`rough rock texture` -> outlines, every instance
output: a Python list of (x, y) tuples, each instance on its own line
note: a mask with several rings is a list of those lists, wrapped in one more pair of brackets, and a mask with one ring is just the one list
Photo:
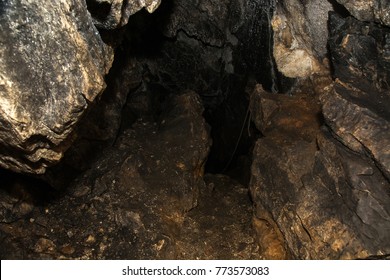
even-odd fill
[(272, 19), (272, 23), (274, 43), (273, 54), (279, 71), (288, 77), (295, 78), (302, 78), (310, 76), (321, 71), (322, 65), (322, 60), (326, 55), (327, 51), (326, 47), (327, 43), (328, 33), (327, 23), (328, 19), (328, 12), (333, 10), (333, 6), (330, 2), (321, 0), (305, 1), (292, 0), (290, 1), (279, 1)]
[[(313, 259), (331, 259), (379, 257), (388, 255), (390, 250), (390, 237), (388, 233), (390, 228), (389, 155), (390, 136), (388, 107), (390, 103), (389, 92), (389, 29), (378, 24), (363, 23), (351, 17), (344, 17), (332, 12), (329, 19), (329, 37), (325, 28), (327, 19), (323, 10), (333, 10), (329, 3), (322, 2), (326, 7), (316, 12), (322, 25), (311, 24), (307, 13), (310, 2), (286, 1), (278, 5), (273, 21), (275, 44), (274, 54), (279, 70), (288, 76), (306, 77), (314, 74), (312, 58), (318, 59), (322, 55), (315, 47), (318, 42), (314, 33), (329, 39), (329, 48), (335, 82), (331, 83), (327, 78), (312, 79), (314, 96), (310, 98), (302, 87), (298, 90), (301, 94), (291, 97), (271, 95), (258, 86), (251, 96), (252, 119), (264, 137), (258, 140), (255, 146), (250, 187), (252, 198), (256, 206), (255, 217), (268, 223), (283, 237), (286, 251), (296, 258)], [(295, 56), (296, 49), (305, 55)], [(319, 4), (311, 0), (314, 10)], [(372, 5), (373, 1), (364, 1), (365, 5)], [(327, 125), (320, 129), (322, 121)], [(315, 96), (320, 96), (317, 104)], [(341, 8), (333, 5), (340, 12)], [(374, 17), (365, 19), (373, 21)], [(347, 1), (356, 3), (360, 1)]]
[(208, 166), (213, 172), (221, 172), (227, 164), (232, 154), (247, 153), (250, 141), (245, 129), (237, 153), (233, 153), (241, 131), (245, 121), (248, 104), (247, 98), (243, 98), (248, 77), (250, 76), (271, 90), (288, 89), (290, 85), (281, 86), (283, 78), (277, 72), (272, 56), (272, 29), (269, 24), (273, 10), (273, 0), (257, 0), (245, 1), (227, 0), (221, 1), (211, 0), (174, 0), (172, 1), (163, 1), (158, 9), (150, 15), (143, 11), (132, 16), (129, 21), (127, 37), (130, 47), (129, 55), (134, 55), (142, 66), (145, 87), (158, 85), (169, 92), (178, 92), (188, 89), (194, 90), (200, 94), (206, 110), (205, 115), (208, 122), (213, 126), (212, 135), (215, 142), (220, 144), (215, 145), (210, 157), (215, 164)]
[(384, 255), (390, 251), (390, 208), (389, 183), (372, 160), (363, 154), (356, 154), (334, 139), (324, 127), (321, 131), (320, 107), (309, 96), (296, 96), (292, 97), (273, 95), (265, 92), (258, 85), (251, 98), (251, 108), (254, 121), (265, 137), (258, 140), (255, 147), (250, 187), (252, 198), (256, 206), (256, 216), (271, 223), (275, 222), (275, 231), (279, 231), (284, 236), (287, 247), (294, 258), (311, 259), (338, 259), (363, 258), (373, 255)]
[[(350, 91), (351, 98), (356, 102), (360, 101), (365, 103), (378, 114), (389, 119), (388, 107), (387, 106), (390, 102), (390, 29), (379, 25), (360, 22), (351, 17), (346, 18), (342, 18), (336, 14), (332, 14), (330, 21), (331, 36), (329, 41), (329, 45), (334, 71), (334, 76), (341, 82), (354, 89)], [(353, 90), (359, 91), (353, 94)]]
[[(193, 91), (166, 100), (164, 112), (157, 123), (139, 120), (119, 138), (115, 146), (105, 150), (88, 172), (81, 176), (68, 188), (67, 193), (47, 204), (33, 203), (29, 197), (8, 193), (2, 188), (0, 217), (1, 258), (46, 259), (57, 258), (86, 259), (168, 259), (177, 257), (176, 241), (186, 213), (197, 205), (199, 188), (205, 183), (202, 178), (204, 162), (210, 146), (207, 126), (202, 117), (203, 108), (197, 95)], [(19, 200), (21, 207), (14, 207), (15, 200)]]
[(387, 0), (338, 0), (336, 1), (345, 6), (352, 15), (361, 21), (374, 21), (380, 23), (384, 25), (390, 26), (390, 2)]
[[(88, 170), (103, 149), (114, 144), (123, 129), (129, 128), (137, 119), (141, 117), (140, 113), (152, 109), (147, 105), (150, 95), (158, 97), (159, 95), (156, 89), (153, 93), (149, 90), (145, 90), (142, 85), (142, 70), (139, 66), (134, 58), (130, 56), (126, 56), (125, 58), (120, 60), (116, 59), (106, 78), (107, 87), (101, 95), (95, 104), (91, 105), (84, 118), (82, 118), (74, 131), (76, 138), (65, 154), (60, 163), (52, 167), (48, 168), (43, 177), (54, 187), (58, 189), (66, 188), (69, 183), (79, 174)], [(138, 96), (141, 91), (145, 101), (136, 100), (134, 96)], [(116, 56), (123, 56), (122, 50), (116, 49)], [(145, 108), (139, 112), (131, 108), (145, 106)], [(153, 109), (158, 110), (159, 106), (154, 106)], [(130, 111), (126, 108), (130, 107)]]
[[(177, 242), (179, 259), (255, 259), (268, 258), (266, 255), (262, 254), (255, 236), (252, 225), (252, 206), (248, 192), (248, 188), (243, 186), (224, 175), (213, 175), (209, 174), (205, 176), (205, 185), (201, 186), (198, 206), (187, 214), (184, 220), (181, 231), (181, 237)], [(265, 231), (261, 231), (260, 235), (264, 235)]]
[(118, 28), (127, 24), (129, 17), (137, 12), (143, 8), (145, 8), (149, 13), (153, 13), (157, 9), (161, 2), (161, 0), (95, 0), (86, 0), (88, 8), (92, 15), (94, 24), (99, 28), (105, 29), (109, 30)]
[(390, 96), (389, 90), (390, 80), (390, 30), (377, 25), (362, 23), (351, 17), (344, 19), (334, 14), (331, 18), (331, 37), (329, 42), (334, 70), (334, 74), (337, 79), (334, 92), (322, 97), (324, 116), (327, 123), (340, 140), (352, 150), (361, 154), (367, 154), (371, 157), (389, 180), (390, 178), (390, 126), (390, 116), (389, 112)]
[(59, 1), (31, 1), (9, 0), (0, 3), (0, 66), (0, 166), (19, 172), (36, 173), (44, 173), (46, 167), (59, 161), (72, 140), (72, 131), (89, 105), (105, 88), (104, 76), (111, 66), (113, 55), (112, 50), (103, 43), (89, 15), (84, 1), (65, 0)]

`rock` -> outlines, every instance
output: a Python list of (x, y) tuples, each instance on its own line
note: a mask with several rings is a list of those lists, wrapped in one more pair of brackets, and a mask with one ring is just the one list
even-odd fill
[(361, 95), (351, 96), (357, 100), (361, 100), (365, 102), (372, 103), (372, 109), (378, 106), (377, 110), (381, 110), (383, 114), (388, 111), (386, 104), (390, 104), (390, 96), (389, 92), (390, 84), (390, 30), (379, 25), (360, 22), (351, 17), (343, 18), (333, 13), (330, 18), (330, 32), (329, 45), (334, 71), (334, 76), (342, 82), (361, 91)]
[(2, 27), (0, 31), (0, 141), (0, 166), (14, 171), (38, 174), (44, 173), (47, 167), (56, 163), (62, 158), (64, 152), (72, 142), (72, 132), (85, 111), (105, 87), (104, 76), (112, 65), (113, 51), (104, 44), (93, 24), (84, 1), (65, 0), (53, 2), (43, 1), (28, 1), (10, 0), (1, 2), (0, 23)]
[(333, 91), (322, 97), (323, 111), (325, 121), (341, 142), (354, 151), (372, 157), (385, 176), (390, 180), (390, 152), (388, 148), (390, 143), (390, 115), (388, 109), (390, 102), (389, 86), (390, 82), (390, 31), (382, 26), (374, 24), (362, 23), (351, 17), (345, 19), (333, 14), (330, 21), (331, 35), (329, 42), (333, 65), (335, 70), (334, 74), (337, 80)]
[(328, 35), (327, 23), (328, 19), (328, 12), (333, 10), (333, 6), (327, 1), (323, 1), (319, 0), (302, 2), (297, 0), (278, 2), (272, 20), (272, 27), (274, 34), (273, 51), (273, 55), (279, 71), (284, 75), (291, 78), (306, 78), (321, 71), (322, 66), (322, 59), (326, 56), (327, 52), (326, 46)]
[[(121, 134), (114, 146), (106, 148), (94, 162), (89, 170), (80, 175), (61, 197), (54, 200), (44, 208), (37, 203), (29, 217), (35, 220), (33, 224), (27, 218), (0, 225), (1, 249), (5, 243), (9, 251), (0, 250), (2, 258), (13, 256), (30, 259), (51, 258), (90, 259), (172, 259), (177, 257), (177, 248), (176, 241), (179, 237), (184, 218), (188, 211), (197, 205), (199, 189), (204, 185), (203, 176), (204, 163), (210, 147), (209, 129), (202, 116), (203, 109), (198, 95), (193, 92), (186, 92), (178, 96), (167, 96), (161, 108), (162, 113), (156, 122), (148, 120), (139, 120)], [(0, 202), (9, 196), (2, 191), (0, 198)], [(0, 220), (7, 214), (0, 209)], [(43, 236), (54, 244), (39, 240)]]
[(121, 27), (127, 24), (129, 17), (137, 12), (143, 8), (145, 8), (149, 13), (153, 13), (157, 9), (161, 2), (161, 0), (96, 0), (86, 0), (88, 8), (92, 15), (94, 24), (99, 28), (111, 30)]
[(56, 247), (52, 240), (51, 240), (44, 238), (40, 238), (37, 242), (34, 247), (34, 251), (37, 253), (53, 253), (56, 248)]
[[(257, 241), (254, 237), (253, 229), (251, 225), (252, 221), (252, 206), (248, 193), (248, 189), (233, 180), (227, 176), (206, 174), (205, 179), (205, 185), (201, 186), (198, 205), (187, 214), (184, 218), (180, 236), (177, 242), (178, 259), (259, 259), (267, 256), (262, 255)], [(262, 230), (260, 234), (265, 234)]]
[(169, 37), (176, 37), (180, 30), (184, 31), (188, 37), (194, 38), (209, 45), (222, 47), (226, 39), (225, 30), (228, 23), (229, 11), (229, 0), (217, 1), (213, 0), (209, 1), (183, 0), (176, 0), (172, 2), (170, 9), (171, 12), (166, 21), (167, 23), (164, 28), (163, 26), (164, 34)]
[(287, 134), (295, 138), (299, 138), (310, 142), (314, 141), (315, 137), (318, 132), (318, 127), (322, 124), (319, 116), (320, 106), (312, 97), (303, 94), (292, 97), (284, 95), (267, 93), (258, 83), (255, 87), (250, 96), (250, 103), (251, 117), (256, 126), (264, 136), (282, 136), (281, 139), (285, 139), (284, 135)]
[(333, 138), (325, 128), (320, 129), (320, 119), (315, 115), (319, 113), (319, 106), (307, 96), (305, 104), (299, 97), (275, 96), (266, 93), (258, 86), (251, 96), (252, 115), (257, 126), (265, 136), (257, 141), (253, 154), (252, 175), (250, 185), (251, 196), (256, 206), (256, 216), (274, 225), (276, 232), (280, 231), (284, 238), (287, 247), (294, 258), (307, 259), (344, 259), (363, 258), (373, 255), (386, 255), (390, 250), (390, 239), (388, 233), (390, 226), (390, 197), (388, 193), (389, 183), (373, 161), (365, 155), (354, 153)]
[[(98, 153), (108, 146), (113, 145), (119, 134), (123, 126), (128, 127), (140, 116), (126, 111), (125, 104), (129, 101), (128, 103), (135, 103), (131, 97), (136, 89), (140, 87), (142, 82), (142, 75), (140, 65), (130, 55), (126, 55), (126, 59), (114, 61), (112, 68), (106, 78), (107, 87), (101, 95), (96, 103), (91, 105), (85, 117), (81, 119), (77, 127), (74, 132), (77, 136), (71, 147), (67, 150), (62, 161), (54, 167), (47, 170), (45, 177), (51, 185), (60, 188), (65, 187), (66, 184), (81, 172), (88, 169)], [(116, 55), (122, 55), (118, 49)], [(155, 96), (159, 95), (155, 92)], [(58, 176), (62, 174), (65, 176)]]
[[(386, 177), (390, 180), (390, 151), (388, 148), (390, 145), (390, 125), (389, 121), (376, 114), (362, 104), (356, 104), (343, 96), (343, 92), (348, 94), (352, 93), (341, 86), (337, 86), (334, 92), (322, 97), (323, 109), (323, 113), (327, 124), (332, 130), (340, 141), (352, 150), (361, 154), (366, 154), (374, 159), (376, 163)], [(361, 93), (356, 91), (351, 91), (355, 93)]]
[(337, 0), (340, 4), (344, 5), (347, 10), (356, 18), (361, 21), (374, 21), (380, 23), (384, 25), (390, 26), (390, 2), (387, 0)]

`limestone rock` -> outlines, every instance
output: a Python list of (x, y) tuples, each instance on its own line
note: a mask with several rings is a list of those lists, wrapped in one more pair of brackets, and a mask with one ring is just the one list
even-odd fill
[(84, 112), (105, 87), (104, 76), (112, 65), (113, 51), (104, 44), (92, 22), (84, 2), (72, 0), (53, 1), (31, 1), (9, 0), (0, 3), (0, 67), (0, 166), (15, 171), (40, 174), (45, 172), (46, 167), (58, 162), (72, 141), (72, 131)]
[(343, 87), (338, 85), (333, 93), (322, 96), (323, 109), (323, 113), (327, 124), (337, 136), (339, 140), (352, 150), (361, 154), (367, 154), (373, 158), (386, 177), (390, 180), (390, 151), (388, 147), (390, 147), (390, 125), (389, 121), (383, 118), (363, 105), (354, 103), (342, 95), (351, 93)]
[(390, 26), (390, 2), (387, 0), (338, 0), (336, 1), (345, 6), (352, 15), (361, 21), (374, 21), (380, 23), (384, 25)]
[(386, 104), (390, 104), (390, 30), (379, 25), (361, 22), (351, 17), (343, 18), (333, 13), (330, 18), (330, 32), (329, 45), (334, 71), (334, 76), (344, 83), (361, 91), (362, 96), (354, 96), (355, 99), (364, 100), (368, 102), (372, 101), (372, 107), (377, 107), (384, 114), (387, 110)]
[(295, 0), (289, 1), (280, 1), (277, 5), (272, 20), (272, 26), (274, 33), (274, 49), (273, 54), (279, 71), (289, 78), (299, 78), (308, 77), (321, 70), (321, 63), (327, 52), (326, 46), (328, 35), (327, 23), (328, 19), (328, 12), (333, 10), (333, 6), (327, 1), (317, 0), (304, 2)]
[(351, 149), (361, 154), (367, 154), (372, 157), (384, 174), (390, 180), (390, 152), (388, 148), (390, 144), (390, 115), (388, 109), (390, 102), (389, 86), (390, 82), (390, 31), (382, 26), (360, 22), (351, 17), (345, 19), (332, 14), (331, 21), (331, 35), (329, 44), (337, 82), (332, 92), (322, 98), (324, 118), (327, 124), (342, 142)]
[[(390, 252), (390, 237), (388, 233), (390, 226), (390, 197), (388, 191), (390, 184), (372, 160), (365, 155), (354, 153), (334, 139), (326, 129), (320, 129), (320, 119), (316, 117), (320, 110), (317, 104), (306, 97), (302, 102), (301, 97), (273, 96), (265, 92), (258, 86), (251, 96), (251, 107), (256, 125), (265, 136), (257, 141), (253, 154), (252, 175), (250, 186), (251, 195), (257, 209), (256, 217), (276, 223), (276, 231), (280, 230), (293, 257), (305, 259), (340, 259), (363, 258), (373, 255), (384, 255)], [(271, 217), (263, 214), (271, 212)]]
[(99, 28), (106, 29), (110, 30), (118, 28), (127, 24), (129, 17), (137, 12), (143, 8), (145, 8), (149, 13), (153, 13), (157, 9), (161, 2), (161, 0), (96, 0), (86, 0), (88, 8), (92, 15), (94, 24)]

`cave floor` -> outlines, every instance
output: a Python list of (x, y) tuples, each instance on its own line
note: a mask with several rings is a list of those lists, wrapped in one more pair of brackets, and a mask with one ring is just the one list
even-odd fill
[(178, 252), (178, 258), (183, 259), (258, 259), (262, 258), (252, 225), (252, 204), (249, 197), (248, 188), (236, 182), (227, 176), (219, 174), (206, 174), (205, 179), (206, 184), (200, 191), (199, 203), (197, 207), (191, 210), (184, 219), (180, 237), (177, 242)]
[[(253, 207), (247, 188), (225, 175), (204, 174), (204, 167), (210, 146), (209, 129), (202, 116), (203, 110), (198, 97), (194, 92), (172, 98), (167, 107), (167, 113), (160, 118), (159, 122), (140, 120), (121, 135), (115, 145), (106, 149), (89, 170), (83, 173), (69, 186), (58, 194), (42, 182), (13, 174), (3, 181), (0, 190), (0, 258), (5, 259), (264, 259), (259, 243), (259, 231), (254, 229), (253, 216)], [(263, 234), (273, 237), (265, 226)]]
[[(252, 203), (249, 197), (248, 188), (238, 183), (226, 175), (216, 174), (205, 174), (205, 184), (200, 190), (197, 206), (182, 216), (180, 223), (171, 224), (169, 232), (163, 234), (168, 238), (151, 245), (158, 257), (158, 251), (165, 247), (171, 247), (171, 253), (167, 256), (176, 259), (263, 259), (252, 223)], [(110, 223), (104, 223), (102, 219), (93, 225), (89, 224), (86, 229), (84, 221), (73, 221), (71, 227), (68, 223), (65, 231), (59, 233), (65, 220), (69, 223), (77, 214), (67, 212), (78, 208), (67, 207), (61, 214), (57, 210), (74, 199), (69, 197), (60, 201), (52, 201), (50, 207), (34, 206), (28, 202), (9, 197), (13, 201), (8, 201), (8, 208), (12, 204), (12, 208), (8, 212), (8, 221), (0, 223), (1, 248), (0, 253), (2, 259), (72, 259), (117, 258), (111, 253), (116, 250), (123, 258), (128, 256), (125, 252), (119, 253), (124, 250), (122, 242), (113, 242), (116, 246), (110, 246), (110, 255), (106, 256), (103, 252), (106, 248), (104, 241), (112, 240), (113, 230)], [(118, 232), (117, 237), (126, 242), (126, 234), (123, 229), (117, 228)], [(146, 258), (154, 258), (149, 251)], [(3, 198), (1, 206), (5, 206), (6, 202)], [(85, 237), (81, 239), (74, 234)], [(135, 213), (133, 219), (138, 219)], [(128, 237), (133, 238), (131, 232)]]

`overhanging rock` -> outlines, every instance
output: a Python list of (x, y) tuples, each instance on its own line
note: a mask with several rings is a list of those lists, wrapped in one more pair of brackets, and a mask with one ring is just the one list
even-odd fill
[(105, 88), (104, 76), (112, 65), (113, 50), (104, 44), (91, 19), (84, 1), (69, 0), (49, 1), (6, 0), (0, 2), (0, 163), (1, 167), (20, 172), (40, 174), (45, 172), (46, 167), (58, 162), (71, 142), (73, 129), (89, 105)]

